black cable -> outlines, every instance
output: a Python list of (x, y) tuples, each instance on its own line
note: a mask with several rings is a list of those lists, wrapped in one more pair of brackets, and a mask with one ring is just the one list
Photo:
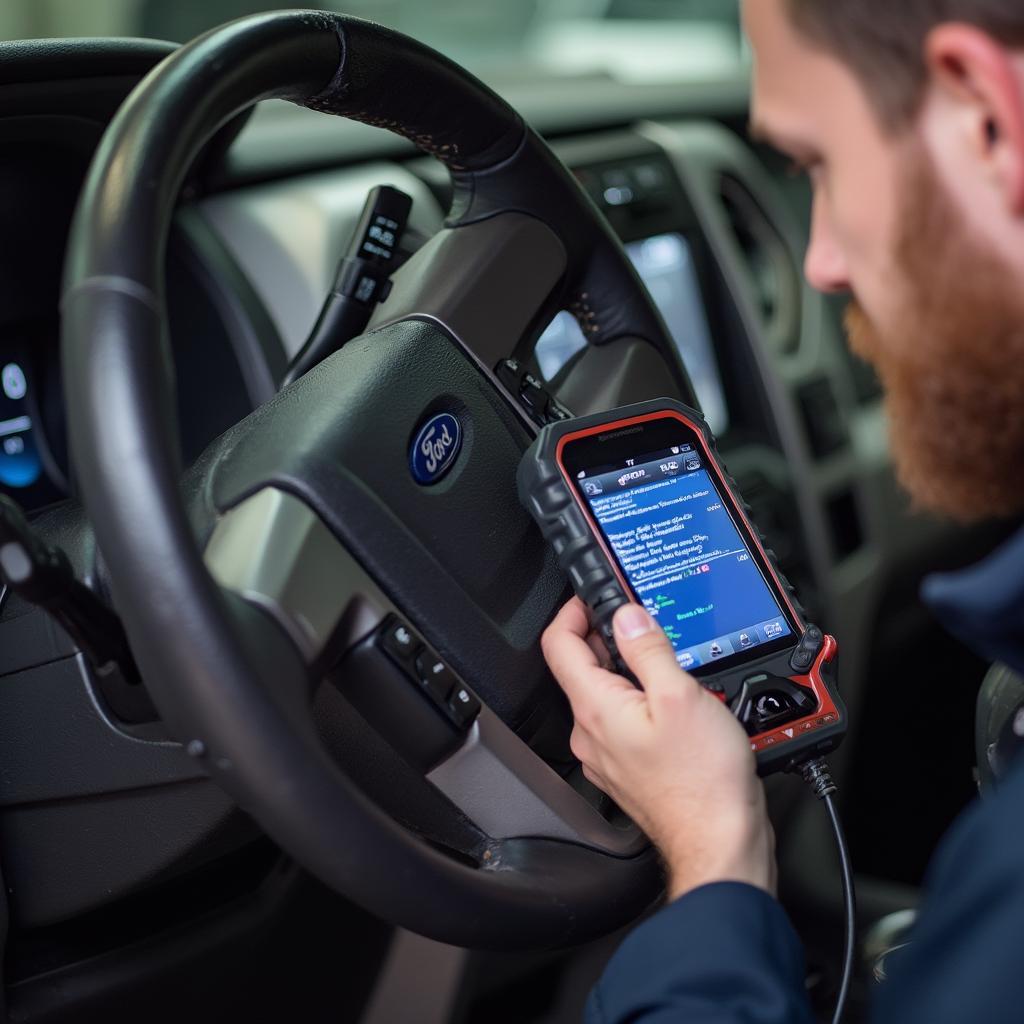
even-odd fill
[(819, 757), (798, 767), (804, 779), (812, 788), (816, 796), (823, 801), (833, 830), (839, 856), (844, 906), (844, 949), (841, 981), (831, 1024), (840, 1024), (845, 1008), (852, 978), (856, 936), (856, 904), (852, 868), (845, 836), (833, 796), (837, 790), (825, 760)]

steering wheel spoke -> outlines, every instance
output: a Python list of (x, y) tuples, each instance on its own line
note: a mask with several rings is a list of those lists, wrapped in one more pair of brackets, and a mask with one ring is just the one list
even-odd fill
[(485, 219), (442, 229), (395, 274), (393, 288), (386, 302), (378, 307), (369, 329), (409, 319), (429, 319), (443, 328), (496, 385), (495, 369), (500, 360), (513, 354), (531, 331), (538, 333), (559, 309), (560, 288), (567, 270), (567, 251), (556, 234), (539, 219), (513, 210)]
[(271, 616), (287, 632), (318, 676), (327, 675), (345, 698), (490, 840), (543, 837), (576, 843), (620, 856), (636, 854), (644, 847), (643, 837), (633, 825), (614, 826), (514, 734), (428, 646), (310, 508), (295, 497), (270, 486), (247, 499), (220, 519), (205, 549), (204, 559), (216, 582)]

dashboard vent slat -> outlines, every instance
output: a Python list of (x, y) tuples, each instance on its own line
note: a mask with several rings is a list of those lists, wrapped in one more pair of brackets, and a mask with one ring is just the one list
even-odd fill
[(719, 183), (719, 194), (731, 232), (740, 252), (753, 292), (764, 331), (769, 342), (776, 351), (790, 354), (798, 348), (800, 340), (802, 290), (799, 270), (787, 245), (749, 189), (733, 176), (723, 173)]

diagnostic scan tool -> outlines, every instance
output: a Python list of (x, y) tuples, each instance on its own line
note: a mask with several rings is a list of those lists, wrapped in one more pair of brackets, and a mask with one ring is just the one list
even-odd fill
[(717, 454), (714, 438), (700, 414), (674, 401), (662, 400), (545, 427), (521, 463), (518, 476), (519, 496), (551, 543), (578, 596), (584, 601), (619, 670), (628, 675), (617, 656), (611, 626), (614, 610), (631, 600), (643, 604), (668, 635), (679, 664), (727, 704), (747, 731), (762, 775), (794, 767), (836, 748), (846, 730), (846, 713), (836, 688), (836, 640), (807, 622), (790, 585), (774, 563)]

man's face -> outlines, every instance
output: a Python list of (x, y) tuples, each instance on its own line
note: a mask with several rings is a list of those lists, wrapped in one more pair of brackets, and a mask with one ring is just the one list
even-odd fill
[(885, 133), (857, 77), (834, 56), (812, 45), (790, 25), (782, 0), (746, 0), (745, 19), (756, 57), (751, 116), (754, 128), (807, 169), (814, 191), (812, 228), (804, 273), (811, 285), (825, 292), (849, 292), (853, 299), (847, 320), (852, 348), (875, 366), (885, 387), (892, 448), (899, 476), (918, 505), (964, 521), (1024, 511), (1024, 305), (1014, 273), (962, 211), (972, 197), (953, 197), (943, 178), (959, 175), (956, 166), (940, 174), (918, 124), (896, 134)]

